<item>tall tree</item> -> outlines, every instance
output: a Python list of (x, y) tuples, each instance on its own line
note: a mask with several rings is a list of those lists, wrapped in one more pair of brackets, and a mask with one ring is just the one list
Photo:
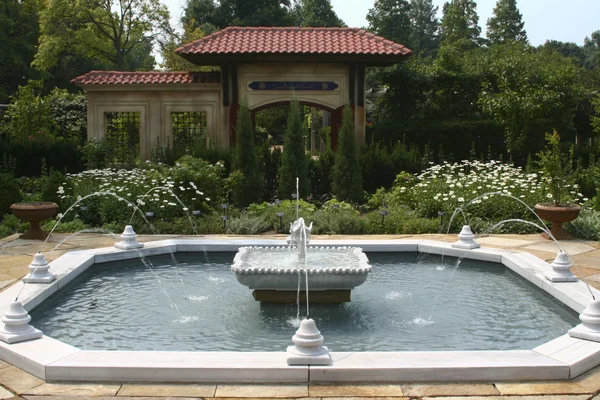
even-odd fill
[(250, 112), (245, 104), (241, 104), (237, 114), (236, 145), (234, 153), (232, 169), (238, 178), (233, 181), (233, 193), (236, 204), (240, 207), (245, 207), (252, 203), (260, 200), (262, 181), (259, 171), (256, 150), (254, 143), (254, 132)]
[(58, 63), (62, 53), (73, 53), (99, 59), (106, 64), (120, 70), (135, 69), (151, 69), (155, 63), (151, 54), (153, 42), (161, 32), (170, 30), (168, 9), (158, 0), (82, 0), (75, 2), (68, 0), (49, 0), (45, 8), (40, 14), (40, 27), (41, 33), (39, 47), (34, 64), (44, 70), (48, 70)]
[(408, 0), (376, 0), (373, 7), (368, 12), (366, 18), (369, 24), (369, 29), (378, 35), (382, 36), (390, 40), (407, 45), (410, 49), (411, 44), (410, 42), (411, 33), (410, 4)]
[(0, 55), (0, 78), (0, 103), (8, 103), (8, 96), (14, 93), (19, 85), (25, 85), (32, 74), (30, 65), (34, 57), (39, 33), (37, 13), (37, 2), (33, 0), (0, 0)]
[(590, 37), (586, 37), (584, 41), (584, 46), (583, 46), (586, 57), (585, 66), (589, 69), (594, 69), (600, 65), (600, 30), (599, 30), (592, 33)]
[(293, 22), (289, 10), (290, 4), (289, 0), (200, 0), (188, 0), (184, 8), (184, 12), (182, 18), (182, 23), (201, 28), (204, 24), (209, 24), (214, 26), (218, 29), (222, 29), (228, 26), (290, 26)]
[(359, 160), (355, 144), (354, 133), (353, 112), (349, 105), (346, 105), (343, 110), (342, 125), (339, 131), (338, 147), (332, 172), (332, 191), (339, 201), (358, 202), (362, 200), (363, 192), (362, 177)]
[(436, 16), (439, 8), (433, 6), (432, 0), (412, 0), (409, 14), (412, 26), (409, 43), (413, 54), (430, 55), (437, 49), (438, 43), (438, 39), (439, 21)]
[(279, 196), (283, 199), (289, 199), (292, 194), (296, 193), (296, 178), (299, 178), (299, 186), (300, 196), (304, 197), (308, 195), (310, 187), (307, 158), (305, 152), (305, 128), (301, 114), (302, 108), (297, 100), (293, 100), (290, 105), (288, 113), (287, 125), (284, 140), (284, 146), (282, 156), (282, 163), (279, 169)]
[(518, 9), (516, 0), (498, 0), (493, 11), (493, 16), (487, 20), (487, 38), (491, 44), (497, 44), (506, 43), (510, 41), (516, 41), (527, 42), (527, 36), (521, 14)]
[(294, 19), (294, 25), (305, 27), (341, 27), (345, 26), (344, 22), (339, 18), (333, 9), (330, 0), (299, 0), (295, 5), (292, 12)]
[(536, 51), (525, 45), (513, 42), (509, 44), (496, 46), (491, 49), (488, 67), (490, 78), (483, 82), (479, 100), (482, 110), (495, 119), (505, 130), (506, 147), (511, 154), (520, 150), (532, 132), (532, 127), (542, 121), (546, 126), (546, 130), (557, 129), (563, 131), (571, 128), (576, 107), (583, 98), (583, 89), (580, 79), (580, 70), (571, 59), (563, 57), (558, 53), (546, 50)]
[(476, 11), (477, 3), (473, 0), (452, 0), (448, 3), (445, 3), (443, 9), (444, 13), (441, 25), (441, 36), (443, 45), (452, 44), (464, 39), (476, 43), (480, 41), (481, 28), (478, 26), (479, 18)]

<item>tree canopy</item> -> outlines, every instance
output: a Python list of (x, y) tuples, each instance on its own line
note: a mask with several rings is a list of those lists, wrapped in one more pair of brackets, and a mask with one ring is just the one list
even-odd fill
[(369, 11), (366, 17), (369, 24), (369, 29), (375, 33), (390, 40), (407, 45), (410, 48), (409, 40), (411, 35), (410, 4), (408, 0), (376, 0), (373, 7)]
[(330, 0), (299, 0), (295, 5), (292, 11), (294, 19), (294, 25), (305, 27), (341, 27), (345, 26), (344, 22), (339, 18), (333, 9)]
[(48, 70), (57, 65), (64, 54), (71, 54), (81, 57), (93, 58), (109, 68), (124, 70), (153, 69), (154, 59), (151, 53), (156, 38), (161, 32), (171, 30), (168, 25), (169, 15), (167, 8), (157, 0), (81, 0), (77, 2), (66, 0), (49, 0), (40, 13), (40, 40), (38, 52), (33, 64), (43, 70)]
[(463, 39), (478, 43), (480, 39), (481, 29), (478, 24), (479, 20), (476, 10), (477, 5), (474, 0), (452, 0), (444, 5), (443, 12), (443, 16), (441, 24), (441, 32), (442, 44), (451, 44), (459, 41)]
[(517, 7), (516, 0), (498, 0), (494, 9), (492, 17), (488, 19), (487, 26), (487, 38), (491, 44), (495, 44), (506, 43), (510, 41), (516, 41), (527, 42), (527, 36), (522, 19), (522, 16)]
[(216, 1), (212, 0), (188, 0), (182, 17), (182, 21), (185, 25), (202, 28), (203, 25), (208, 24), (220, 29), (230, 26), (289, 26), (294, 24), (289, 12), (290, 0), (220, 0)]

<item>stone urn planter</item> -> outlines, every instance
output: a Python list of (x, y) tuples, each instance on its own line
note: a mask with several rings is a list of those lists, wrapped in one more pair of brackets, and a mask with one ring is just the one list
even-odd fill
[(48, 232), (43, 231), (40, 226), (40, 222), (51, 218), (56, 214), (58, 207), (57, 203), (49, 202), (25, 202), (21, 203), (14, 203), (10, 207), (14, 215), (22, 221), (30, 223), (30, 228), (20, 236), (21, 239), (44, 240), (48, 237)]
[[(547, 203), (540, 203), (535, 205), (536, 212), (541, 219), (552, 223), (552, 227), (550, 231), (556, 240), (569, 240), (573, 239), (563, 227), (563, 223), (572, 221), (577, 218), (581, 210), (580, 205), (569, 204), (557, 206), (552, 202)], [(547, 239), (551, 239), (545, 232), (541, 235)]]

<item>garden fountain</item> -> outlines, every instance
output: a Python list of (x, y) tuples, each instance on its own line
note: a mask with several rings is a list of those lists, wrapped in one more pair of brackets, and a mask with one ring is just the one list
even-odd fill
[[(349, 246), (332, 247), (328, 246), (308, 246), (307, 242), (312, 226), (307, 227), (302, 217), (291, 225), (292, 242), (289, 246), (246, 246), (239, 249), (234, 259), (231, 268), (239, 282), (253, 290), (255, 300), (265, 302), (290, 302), (297, 299), (297, 287), (307, 291), (307, 282), (310, 280), (310, 298), (312, 302), (327, 303), (338, 303), (350, 301), (350, 291), (365, 282), (372, 269), (366, 256), (361, 248)], [(300, 273), (307, 273), (307, 281), (298, 283)]]

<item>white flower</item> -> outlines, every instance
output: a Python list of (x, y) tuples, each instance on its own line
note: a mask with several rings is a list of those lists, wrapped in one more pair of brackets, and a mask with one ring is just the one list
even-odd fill
[(206, 197), (205, 199), (206, 201), (210, 201), (210, 198)]
[(183, 211), (188, 211), (188, 208), (187, 207), (183, 207)]
[(56, 219), (61, 219), (63, 217), (63, 213), (58, 213), (56, 217)]
[(464, 202), (465, 201), (463, 197), (459, 197), (458, 200), (458, 202)]
[(548, 198), (553, 198), (553, 195), (550, 193), (549, 193), (545, 196)]

